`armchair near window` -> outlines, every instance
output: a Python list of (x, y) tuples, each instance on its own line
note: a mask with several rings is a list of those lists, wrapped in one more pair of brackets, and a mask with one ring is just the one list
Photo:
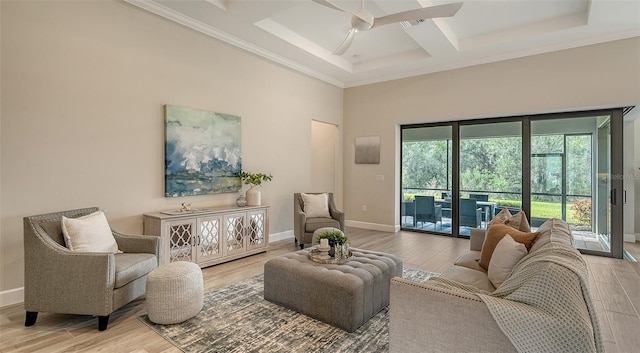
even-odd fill
[(38, 312), (48, 312), (98, 316), (98, 327), (100, 331), (106, 330), (110, 314), (114, 311), (146, 293), (146, 275), (158, 266), (159, 237), (150, 236), (128, 236), (110, 230), (121, 253), (72, 251), (66, 247), (61, 225), (62, 217), (73, 218), (89, 215), (99, 210), (94, 207), (25, 217), (24, 222), (24, 252), (25, 270), (24, 305), (26, 312), (25, 326), (32, 326), (36, 321)]
[[(302, 250), (306, 244), (311, 244), (314, 231), (321, 228), (328, 227), (337, 228), (344, 232), (344, 213), (338, 210), (335, 205), (333, 193), (307, 193), (307, 198), (315, 199), (317, 200), (322, 198), (316, 196), (326, 195), (326, 200), (324, 205), (318, 203), (305, 205), (303, 198), (303, 193), (294, 193), (294, 230), (295, 240), (299, 245)], [(329, 209), (324, 215), (317, 210)]]

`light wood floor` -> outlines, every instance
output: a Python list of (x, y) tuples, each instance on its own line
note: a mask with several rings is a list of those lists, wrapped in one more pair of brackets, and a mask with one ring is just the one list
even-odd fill
[[(180, 352), (177, 348), (157, 335), (136, 318), (145, 312), (144, 299), (139, 299), (112, 314), (108, 329), (102, 333), (97, 330), (97, 319), (85, 316), (40, 313), (35, 326), (24, 328), (24, 311), (21, 304), (0, 309), (0, 352), (116, 352), (149, 353)], [(592, 291), (603, 329), (607, 353), (630, 353), (640, 351), (640, 264), (626, 261), (585, 255), (591, 272)], [(352, 246), (393, 253), (404, 259), (405, 266), (435, 272), (441, 272), (453, 263), (455, 258), (469, 249), (469, 240), (409, 232), (387, 233), (351, 228), (346, 230)], [(222, 287), (262, 273), (264, 264), (269, 258), (297, 250), (292, 240), (273, 244), (267, 253), (203, 269), (206, 290)], [(625, 247), (635, 258), (640, 259), (640, 243), (625, 243)]]

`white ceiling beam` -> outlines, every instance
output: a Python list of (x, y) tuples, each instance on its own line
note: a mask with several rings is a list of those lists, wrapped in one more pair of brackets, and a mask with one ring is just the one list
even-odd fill
[[(427, 20), (418, 25), (411, 27), (405, 29), (405, 32), (424, 50), (431, 56), (451, 55), (458, 52), (458, 40), (445, 23), (438, 23), (432, 20)], [(447, 35), (444, 31), (448, 31)]]
[(638, 26), (640, 23), (640, 1), (626, 0), (590, 0), (588, 11), (588, 23), (591, 25), (626, 26)]
[(460, 50), (464, 51), (483, 48), (488, 48), (514, 42), (521, 42), (533, 39), (547, 35), (580, 27), (587, 26), (587, 13), (586, 13), (575, 14), (554, 18), (553, 19), (519, 26), (461, 39), (460, 42)]
[(334, 55), (328, 50), (318, 45), (304, 37), (274, 21), (268, 18), (257, 22), (254, 25), (283, 40), (319, 58), (339, 68), (348, 72), (353, 72), (353, 68), (351, 64), (341, 56)]
[(225, 11), (227, 11), (227, 1), (225, 0), (205, 0), (208, 2), (216, 6)]
[(366, 71), (385, 69), (391, 67), (396, 67), (405, 65), (409, 65), (418, 61), (424, 60), (429, 58), (429, 54), (419, 48), (417, 49), (408, 51), (384, 57), (366, 61), (354, 64), (353, 71), (355, 73), (368, 72)]
[[(436, 19), (428, 19), (417, 25), (405, 28), (405, 33), (413, 39), (425, 52), (429, 56), (452, 54), (458, 51), (458, 38), (448, 25), (445, 18), (438, 18)], [(414, 5), (412, 1), (408, 2), (406, 1), (401, 2), (385, 1), (377, 2), (378, 6), (388, 14), (390, 14), (417, 8), (434, 6), (435, 4), (429, 0), (416, 0)]]

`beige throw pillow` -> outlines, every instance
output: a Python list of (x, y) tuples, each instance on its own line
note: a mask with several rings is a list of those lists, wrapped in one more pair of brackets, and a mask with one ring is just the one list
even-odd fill
[(497, 223), (498, 222), (505, 223), (505, 221), (509, 219), (512, 216), (510, 212), (507, 208), (502, 208), (502, 210), (497, 214), (495, 216), (490, 223), (491, 224)]
[(516, 264), (525, 256), (528, 254), (527, 250), (524, 244), (517, 242), (508, 234), (500, 240), (496, 246), (490, 261), (488, 269), (488, 278), (494, 286), (497, 288), (508, 278)]
[(531, 229), (525, 214), (522, 210), (515, 215), (512, 215), (507, 208), (503, 208), (494, 218), (490, 223), (491, 224), (497, 223), (499, 222), (510, 226), (515, 229), (525, 232), (531, 232)]
[(303, 210), (307, 217), (322, 217), (331, 218), (328, 206), (328, 193), (314, 194), (310, 194), (302, 193), (301, 195), (303, 199)]
[(508, 225), (498, 222), (490, 225), (489, 229), (487, 230), (484, 242), (481, 250), (480, 259), (477, 263), (486, 270), (488, 270), (489, 264), (496, 246), (501, 239), (507, 234), (508, 234), (517, 242), (524, 244), (527, 250), (531, 248), (533, 242), (540, 233), (533, 233), (523, 232), (513, 228)]
[(72, 218), (62, 217), (62, 230), (66, 245), (71, 251), (82, 252), (101, 252), (116, 253), (118, 249), (117, 244), (107, 221), (106, 217), (102, 211), (98, 211), (87, 215), (76, 218)]

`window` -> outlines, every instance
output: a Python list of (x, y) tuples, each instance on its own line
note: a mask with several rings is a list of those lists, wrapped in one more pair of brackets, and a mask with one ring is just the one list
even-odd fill
[(524, 209), (534, 230), (551, 217), (565, 220), (573, 231), (576, 248), (584, 252), (609, 256), (622, 257), (622, 207), (621, 202), (622, 180), (610, 175), (622, 175), (622, 109), (600, 111), (556, 114), (431, 124), (401, 126), (401, 150), (400, 223), (402, 229), (467, 237), (473, 228), (485, 228), (498, 211), (507, 206), (513, 214)]

